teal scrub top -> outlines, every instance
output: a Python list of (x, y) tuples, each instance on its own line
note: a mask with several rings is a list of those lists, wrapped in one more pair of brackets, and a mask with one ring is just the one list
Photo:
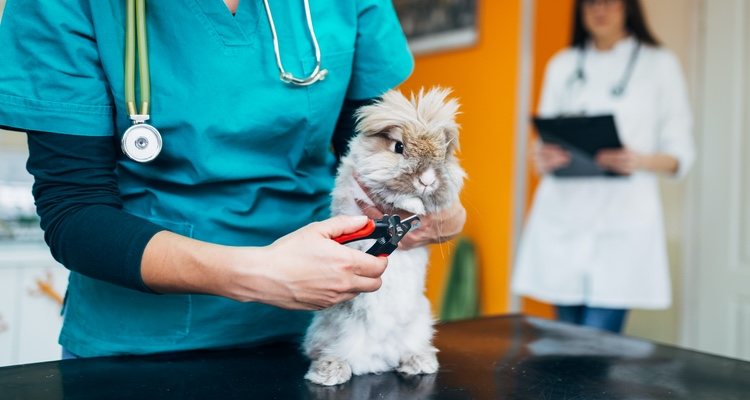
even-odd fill
[[(142, 165), (119, 155), (116, 172), (126, 211), (159, 224), (170, 231), (204, 241), (235, 246), (262, 246), (312, 221), (328, 218), (335, 161), (330, 149), (331, 136), (344, 99), (374, 98), (408, 78), (414, 63), (390, 0), (323, 1), (310, 0), (311, 14), (328, 78), (309, 87), (297, 87), (280, 82), (270, 28), (261, 0), (242, 0), (234, 17), (221, 0), (163, 0), (147, 2), (147, 14), (152, 96), (151, 122), (163, 135), (163, 151), (155, 161)], [(0, 125), (26, 130), (90, 136), (116, 136), (116, 142), (130, 125), (124, 101), (124, 0), (42, 1), (8, 0), (0, 29)], [(68, 351), (83, 356), (144, 353), (244, 345), (303, 334), (310, 320), (310, 313), (289, 311), (257, 303), (243, 303), (208, 295), (158, 295), (139, 292), (71, 273), (60, 342)], [(307, 27), (303, 1), (270, 0), (284, 67), (299, 77), (306, 76), (315, 66), (314, 51)]]

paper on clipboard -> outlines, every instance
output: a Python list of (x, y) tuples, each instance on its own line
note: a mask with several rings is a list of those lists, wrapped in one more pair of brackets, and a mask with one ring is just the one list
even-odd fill
[(570, 153), (571, 157), (570, 164), (553, 172), (554, 176), (563, 177), (618, 177), (623, 175), (602, 168), (595, 163), (595, 155), (602, 149), (617, 149), (623, 147), (618, 135), (613, 115), (602, 115), (587, 117), (580, 116), (572, 117), (544, 118), (533, 118), (534, 123), (544, 143), (559, 145)]

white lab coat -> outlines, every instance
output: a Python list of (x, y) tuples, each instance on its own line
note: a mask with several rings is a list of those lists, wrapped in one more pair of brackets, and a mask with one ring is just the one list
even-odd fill
[[(557, 178), (547, 174), (540, 183), (519, 245), (512, 287), (515, 293), (559, 305), (583, 305), (608, 308), (667, 308), (671, 302), (670, 280), (657, 177), (653, 173), (639, 172), (627, 178)], [(614, 114), (620, 138), (625, 146), (639, 153), (665, 153), (675, 156), (679, 162), (678, 177), (685, 174), (694, 159), (694, 145), (691, 137), (692, 119), (683, 75), (676, 57), (666, 49), (642, 46), (625, 93), (619, 99), (610, 93), (621, 80), (636, 43), (630, 36), (608, 51), (598, 51), (589, 44), (584, 62), (585, 84), (574, 79), (578, 61), (578, 50), (568, 49), (556, 54), (547, 67), (539, 114), (548, 117), (571, 113), (591, 115)]]

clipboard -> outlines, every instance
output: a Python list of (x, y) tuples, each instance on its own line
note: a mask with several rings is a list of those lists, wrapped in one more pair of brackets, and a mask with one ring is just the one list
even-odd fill
[(618, 134), (613, 115), (602, 115), (587, 117), (580, 116), (572, 117), (544, 118), (533, 117), (533, 122), (536, 127), (543, 142), (558, 145), (570, 153), (571, 157), (570, 164), (553, 172), (556, 177), (620, 177), (627, 176), (601, 168), (595, 161), (595, 156), (601, 149), (618, 149), (623, 147)]

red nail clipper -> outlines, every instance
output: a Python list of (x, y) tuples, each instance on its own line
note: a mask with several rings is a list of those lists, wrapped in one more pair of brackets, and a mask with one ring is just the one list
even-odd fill
[(385, 214), (381, 219), (375, 220), (370, 219), (364, 227), (357, 231), (334, 238), (339, 244), (344, 244), (360, 240), (371, 239), (376, 239), (376, 243), (365, 252), (369, 254), (380, 257), (386, 257), (396, 250), (401, 239), (408, 233), (410, 229), (418, 227), (420, 221), (418, 216), (414, 215), (403, 220), (397, 215), (389, 215)]

